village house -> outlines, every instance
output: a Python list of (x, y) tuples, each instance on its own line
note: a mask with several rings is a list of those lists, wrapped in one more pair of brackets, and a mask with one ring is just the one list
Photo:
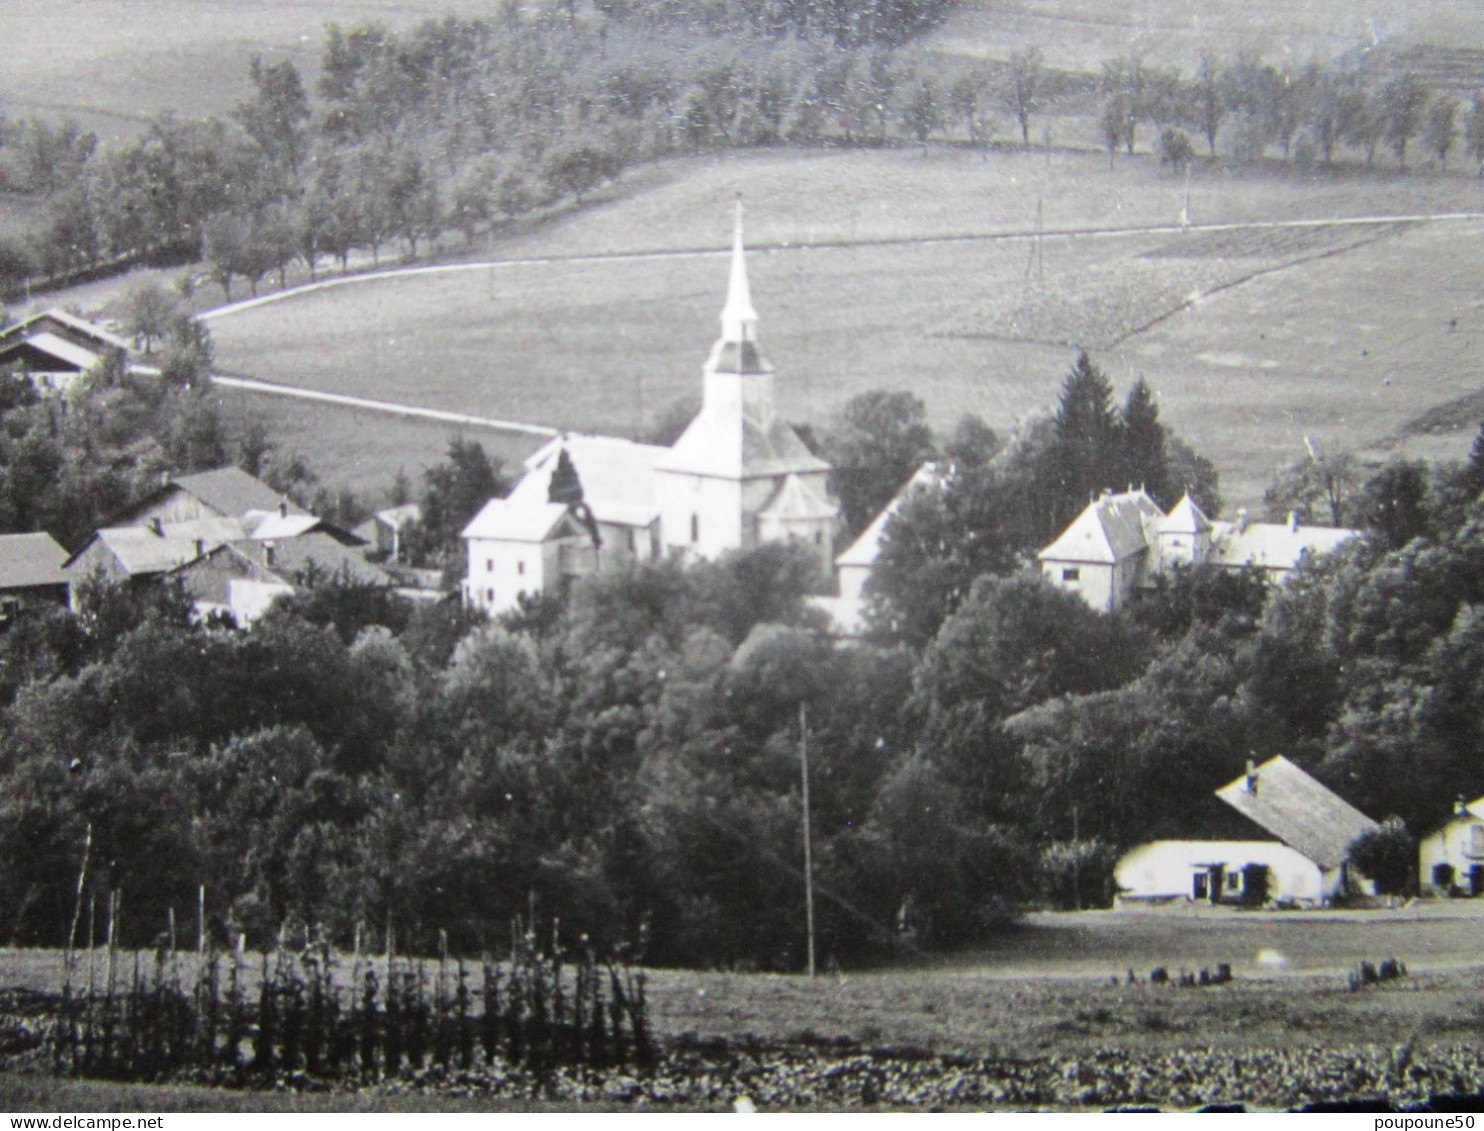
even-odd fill
[(1484, 895), (1484, 796), (1466, 804), (1460, 797), (1451, 817), (1445, 824), (1422, 838), (1419, 843), (1419, 884), (1422, 890), (1436, 894), (1465, 894), (1475, 897)]
[(129, 343), (95, 324), (57, 309), (49, 309), (0, 330), (0, 373), (20, 373), (28, 377), (39, 393), (63, 393), (80, 376), (95, 367), (111, 352), (128, 353)]
[(68, 556), (63, 548), (47, 533), (0, 534), (0, 626), (6, 624), (24, 609), (47, 603), (67, 604), (68, 580), (62, 568)]
[(1278, 755), (1217, 790), (1216, 796), (1275, 839), (1269, 840), (1173, 840), (1152, 842), (1132, 849), (1119, 860), (1114, 873), (1120, 902), (1288, 903), (1310, 905), (1327, 904), (1349, 891), (1369, 892), (1372, 886), (1349, 865), (1350, 848), (1357, 838), (1380, 827), (1286, 758)]
[(421, 507), (415, 503), (408, 503), (378, 511), (352, 532), (369, 546), (368, 552), (376, 554), (381, 560), (394, 564), (401, 562), (403, 532), (408, 526), (421, 520)]
[(362, 540), (279, 497), (271, 488), (236, 468), (228, 468), (172, 480), (95, 533), (61, 566), (76, 609), (81, 583), (96, 578), (117, 583), (147, 583), (166, 578), (178, 579), (193, 599), (199, 615), (227, 614), (244, 627), (260, 616), (275, 597), (321, 581), (341, 579), (368, 585), (392, 587), (395, 579), (367, 558)]
[(467, 551), (465, 603), (494, 615), (516, 607), (520, 597), (556, 588), (573, 578), (666, 556), (698, 561), (783, 540), (810, 547), (823, 579), (831, 574), (838, 507), (828, 490), (829, 465), (812, 454), (775, 408), (775, 370), (760, 351), (738, 209), (721, 333), (703, 368), (703, 408), (671, 448), (600, 436), (564, 436), (551, 441), (524, 462), (525, 473), (507, 498), (491, 500), (462, 532)]
[(1331, 551), (1361, 532), (1354, 529), (1303, 525), (1292, 512), (1285, 523), (1253, 523), (1241, 509), (1233, 522), (1210, 520), (1187, 494), (1166, 515), (1143, 489), (1118, 493), (1106, 492), (1090, 503), (1057, 539), (1037, 554), (1043, 574), (1052, 584), (1079, 595), (1096, 611), (1111, 612), (1122, 606), (1136, 591), (1152, 586), (1160, 576), (1185, 565), (1208, 564), (1227, 569), (1259, 570), (1270, 581), (1281, 582), (1304, 562)]

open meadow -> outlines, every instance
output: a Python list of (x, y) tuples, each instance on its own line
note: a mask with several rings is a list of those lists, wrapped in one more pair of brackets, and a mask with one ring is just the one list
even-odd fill
[[(744, 1093), (766, 1106), (926, 1105), (1091, 1106), (1114, 1102), (1152, 1102), (1170, 1106), (1229, 1101), (1275, 1107), (1311, 1099), (1380, 1095), (1399, 1098), (1478, 1088), (1484, 1077), (1476, 1055), (1484, 1025), (1477, 934), (1483, 910), (1471, 902), (1414, 904), (1393, 910), (1303, 913), (1222, 911), (1041, 913), (975, 951), (874, 970), (831, 971), (813, 980), (794, 975), (656, 970), (646, 976), (651, 1025), (669, 1051), (648, 1085), (625, 1074), (626, 1085), (562, 1084), (569, 1105), (613, 1101), (724, 1107)], [(471, 1075), (455, 1080), (428, 1073), (407, 1086), (342, 1095), (335, 1102), (355, 1111), (385, 1101), (400, 1111), (409, 1091), (432, 1108), (510, 1103), (512, 1092)], [(61, 985), (61, 956), (55, 952), (0, 951), (0, 991), (55, 990)], [(32, 1109), (48, 1095), (86, 1095), (98, 1086), (0, 1074), (0, 1102)], [(1398, 956), (1410, 972), (1396, 981), (1354, 990), (1348, 976), (1359, 963)], [(1178, 975), (1231, 965), (1229, 984), (1190, 987), (1150, 981), (1156, 965)], [(168, 1110), (188, 1110), (210, 1095), (225, 1110), (240, 1105), (231, 1092), (160, 1094)], [(305, 1098), (284, 1110), (335, 1110)]]
[[(486, 269), (369, 277), (210, 317), (222, 370), (283, 383), (578, 430), (639, 434), (679, 399), (694, 398), (724, 290), (728, 202), (742, 192), (763, 346), (778, 369), (779, 403), (792, 419), (823, 424), (853, 395), (872, 388), (912, 388), (940, 427), (971, 410), (1002, 432), (1051, 405), (1078, 347), (1087, 349), (1121, 389), (1144, 375), (1160, 396), (1163, 417), (1218, 465), (1229, 505), (1254, 505), (1279, 468), (1302, 455), (1305, 436), (1323, 448), (1461, 456), (1477, 423), (1463, 413), (1426, 431), (1406, 423), (1477, 392), (1476, 351), (1484, 326), (1473, 247), (1484, 221), (1324, 224), (1336, 220), (1467, 212), (1484, 208), (1484, 187), (1475, 177), (1324, 176), (1212, 173), (1191, 180), (1188, 232), (1177, 227), (1185, 186), (1148, 159), (1115, 163), (1087, 153), (974, 153), (938, 148), (838, 153), (765, 152), (713, 161), (675, 161), (635, 173), (592, 207), (493, 244)], [(410, 455), (356, 442), (353, 466), (328, 443), (325, 479), (385, 483)], [(1263, 228), (1275, 221), (1320, 221), (1298, 228)], [(1038, 199), (1045, 238), (1034, 241)]]

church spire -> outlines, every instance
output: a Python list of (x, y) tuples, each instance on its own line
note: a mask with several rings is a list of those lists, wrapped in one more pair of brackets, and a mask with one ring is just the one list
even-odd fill
[(736, 205), (732, 256), (727, 298), (721, 315), (723, 343), (755, 342), (758, 317), (752, 303), (744, 253), (742, 222), (742, 205), (740, 195)]

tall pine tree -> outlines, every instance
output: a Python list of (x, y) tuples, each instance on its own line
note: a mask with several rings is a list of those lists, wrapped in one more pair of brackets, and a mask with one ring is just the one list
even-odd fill
[(1054, 435), (1043, 462), (1042, 483), (1050, 489), (1049, 514), (1054, 529), (1060, 529), (1085, 507), (1089, 500), (1105, 488), (1122, 490), (1123, 461), (1121, 457), (1122, 424), (1113, 402), (1113, 388), (1109, 381), (1083, 351), (1063, 384), (1054, 424)]
[(1124, 472), (1121, 482), (1110, 485), (1117, 489), (1125, 486), (1142, 487), (1166, 511), (1178, 500), (1178, 489), (1170, 484), (1166, 447), (1166, 431), (1159, 419), (1159, 411), (1153, 392), (1141, 377), (1129, 391), (1121, 413), (1122, 449)]

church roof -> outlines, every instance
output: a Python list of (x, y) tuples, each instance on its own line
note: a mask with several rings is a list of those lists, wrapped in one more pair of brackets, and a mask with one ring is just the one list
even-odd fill
[(1039, 552), (1038, 559), (1099, 564), (1115, 564), (1148, 550), (1146, 523), (1156, 523), (1164, 518), (1163, 512), (1142, 489), (1115, 495), (1107, 494), (1091, 503), (1053, 543)]
[(1187, 493), (1180, 500), (1167, 516), (1159, 524), (1159, 534), (1187, 534), (1192, 535), (1209, 532), (1212, 528), (1208, 519)]
[(615, 437), (571, 435), (551, 440), (525, 460), (526, 474), (510, 493), (509, 500), (525, 504), (549, 502), (550, 483), (563, 449), (568, 453), (583, 488), (583, 499), (599, 523), (647, 528), (659, 516), (654, 472), (657, 462), (668, 453), (668, 449)]
[(718, 411), (709, 406), (703, 408), (682, 436), (656, 465), (662, 469), (713, 477), (735, 479), (770, 477), (791, 473), (828, 472), (829, 465), (811, 453), (792, 427), (784, 420), (776, 418), (766, 427), (745, 413)]
[(785, 476), (772, 496), (759, 512), (759, 516), (781, 519), (833, 519), (839, 512), (839, 507), (816, 484), (800, 479), (798, 475), (791, 473)]

